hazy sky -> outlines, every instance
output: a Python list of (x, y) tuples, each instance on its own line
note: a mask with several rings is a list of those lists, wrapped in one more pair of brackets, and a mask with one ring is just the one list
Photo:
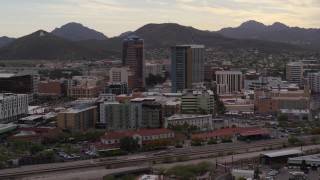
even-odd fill
[(193, 27), (204, 30), (218, 30), (224, 27), (232, 27), (239, 26), (242, 22), (253, 19), (263, 23), (269, 25), (276, 21), (279, 21), (291, 26), (309, 27), (320, 28), (320, 0), (157, 0), (159, 1), (151, 0), (0, 0), (0, 36), (18, 37), (29, 34), (40, 29), (51, 31), (55, 28), (70, 22), (76, 22), (81, 23), (86, 26), (99, 31), (110, 37), (118, 35), (123, 32), (136, 29), (147, 23), (162, 23), (171, 22)]

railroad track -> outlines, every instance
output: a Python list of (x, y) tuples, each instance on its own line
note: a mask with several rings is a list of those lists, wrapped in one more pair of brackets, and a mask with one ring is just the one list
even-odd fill
[[(100, 161), (96, 161), (93, 163), (86, 163), (82, 164), (72, 165), (65, 164), (65, 166), (54, 167), (37, 169), (38, 170), (30, 170), (18, 171), (2, 173), (0, 171), (0, 179), (10, 179), (14, 178), (23, 177), (30, 175), (45, 173), (63, 171), (69, 170), (73, 170), (85, 168), (90, 168), (102, 166), (115, 165), (123, 165), (127, 164), (131, 165), (148, 161), (161, 161), (167, 156), (164, 154), (162, 155), (153, 155), (148, 157), (144, 157), (135, 159), (121, 159), (101, 158)], [(283, 145), (283, 143), (287, 143), (287, 139), (277, 139), (275, 140), (271, 140), (260, 142), (252, 142), (249, 144), (240, 143), (236, 145), (230, 144), (230, 147), (217, 147), (213, 145), (212, 146), (208, 146), (204, 148), (196, 148), (191, 151), (179, 152), (178, 153), (172, 152), (167, 152), (174, 158), (183, 155), (190, 156), (188, 157), (195, 156), (202, 156), (212, 154), (216, 154), (228, 152), (232, 152), (239, 151), (251, 148), (258, 148)], [(320, 138), (320, 136), (307, 136), (305, 137), (300, 137), (299, 139), (307, 144), (311, 141), (311, 137), (316, 137)]]

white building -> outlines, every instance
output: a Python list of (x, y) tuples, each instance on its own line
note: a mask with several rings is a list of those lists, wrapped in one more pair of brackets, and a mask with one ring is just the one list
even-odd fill
[(291, 62), (293, 63), (288, 63), (286, 67), (286, 80), (287, 78), (288, 82), (293, 83), (298, 83), (298, 84), (302, 82), (303, 76), (303, 64), (304, 66), (303, 62)]
[(134, 73), (133, 71), (128, 68), (130, 67), (125, 67), (117, 68), (119, 67), (114, 67), (110, 69), (109, 74), (110, 83), (124, 83), (129, 84), (130, 78), (130, 77), (134, 75)]
[(318, 72), (316, 73), (308, 73), (308, 85), (313, 92), (320, 92), (320, 73)]
[(264, 84), (268, 89), (272, 89), (272, 87), (282, 87), (286, 85), (287, 84), (286, 82), (281, 80), (281, 77), (268, 77), (266, 78), (266, 82), (262, 82), (262, 77), (258, 77), (260, 78), (257, 80), (244, 80), (244, 89), (247, 90), (261, 89), (261, 88)]
[(216, 73), (217, 91), (218, 94), (229, 93), (237, 92), (241, 92), (243, 88), (242, 72), (240, 71), (217, 71)]
[(212, 116), (211, 114), (205, 115), (200, 115), (182, 114), (176, 114), (165, 119), (165, 128), (167, 128), (169, 124), (175, 125), (179, 124), (182, 125), (185, 123), (196, 126), (201, 130), (208, 129), (213, 129), (212, 122)]
[(7, 93), (3, 94), (0, 94), (0, 123), (7, 123), (11, 122), (16, 121), (20, 118), (24, 116), (28, 113), (28, 95), (26, 94), (18, 94)]
[(164, 65), (160, 64), (156, 64), (150, 63), (147, 62), (145, 65), (145, 74), (147, 78), (149, 75), (150, 74), (155, 75), (159, 75), (163, 76), (164, 74), (162, 67)]

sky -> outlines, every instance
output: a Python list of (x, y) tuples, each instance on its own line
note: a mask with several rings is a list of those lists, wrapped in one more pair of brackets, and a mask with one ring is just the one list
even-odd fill
[(156, 0), (57, 0), (0, 0), (0, 36), (19, 37), (26, 35), (41, 29), (49, 32), (56, 28), (70, 22), (77, 22), (83, 25), (101, 32), (110, 37), (116, 36), (127, 31), (133, 31), (148, 23), (176, 23), (187, 26), (192, 26), (197, 29), (215, 31), (225, 27), (237, 27), (243, 22), (250, 20), (255, 20), (263, 23), (269, 25), (275, 22), (281, 22), (289, 26), (296, 26), (308, 28), (320, 28), (320, 0)]

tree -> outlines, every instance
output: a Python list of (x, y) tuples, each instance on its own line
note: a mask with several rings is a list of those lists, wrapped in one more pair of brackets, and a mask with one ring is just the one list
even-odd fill
[(108, 176), (104, 176), (103, 180), (116, 180), (116, 178), (115, 177), (111, 175), (106, 175)]
[(166, 154), (163, 160), (164, 163), (171, 163), (173, 159), (173, 157), (172, 156), (167, 154), (167, 156)]
[(214, 106), (215, 112), (217, 114), (224, 114), (226, 110), (225, 106), (224, 105), (223, 101), (221, 101), (219, 95), (218, 96), (216, 88), (212, 88), (212, 90), (214, 94), (213, 98), (214, 97), (215, 108)]
[(316, 143), (318, 139), (318, 138), (314, 136), (311, 138), (312, 144), (316, 144)]
[(284, 166), (281, 164), (275, 163), (271, 165), (271, 169), (273, 169), (278, 170), (282, 168)]
[(307, 164), (305, 160), (302, 160), (301, 166), (300, 169), (302, 170), (306, 170), (307, 168)]
[(28, 141), (23, 139), (18, 139), (20, 140), (16, 140), (12, 142), (12, 149), (15, 151), (22, 151), (29, 150), (29, 143)]
[(289, 137), (288, 139), (288, 143), (292, 145), (296, 145), (295, 144), (299, 143), (299, 139), (295, 137)]
[(139, 144), (138, 144), (137, 140), (133, 139), (133, 137), (127, 136), (126, 136), (120, 139), (120, 148), (125, 151), (129, 152), (133, 152), (137, 150), (139, 148)]
[(199, 138), (193, 138), (191, 141), (191, 145), (194, 146), (201, 146), (203, 142), (203, 140)]
[(259, 179), (259, 176), (260, 170), (257, 166), (254, 171), (254, 179)]
[(284, 114), (280, 114), (277, 119), (280, 123), (283, 122), (287, 122), (288, 120), (288, 116)]
[(54, 156), (55, 154), (56, 153), (52, 150), (48, 150), (46, 151), (42, 154), (46, 157), (50, 158)]
[(38, 154), (36, 153), (40, 152), (44, 150), (44, 148), (42, 144), (34, 144), (32, 145), (31, 145), (30, 149), (30, 153), (33, 155)]
[(156, 75), (154, 75), (150, 73), (148, 76), (147, 78), (146, 76), (146, 82), (147, 86), (153, 86), (159, 84), (161, 84), (166, 81), (167, 78), (166, 77), (162, 77), (162, 76), (158, 74)]
[(134, 180), (135, 179), (135, 175), (131, 174), (126, 174), (120, 179), (125, 180)]

